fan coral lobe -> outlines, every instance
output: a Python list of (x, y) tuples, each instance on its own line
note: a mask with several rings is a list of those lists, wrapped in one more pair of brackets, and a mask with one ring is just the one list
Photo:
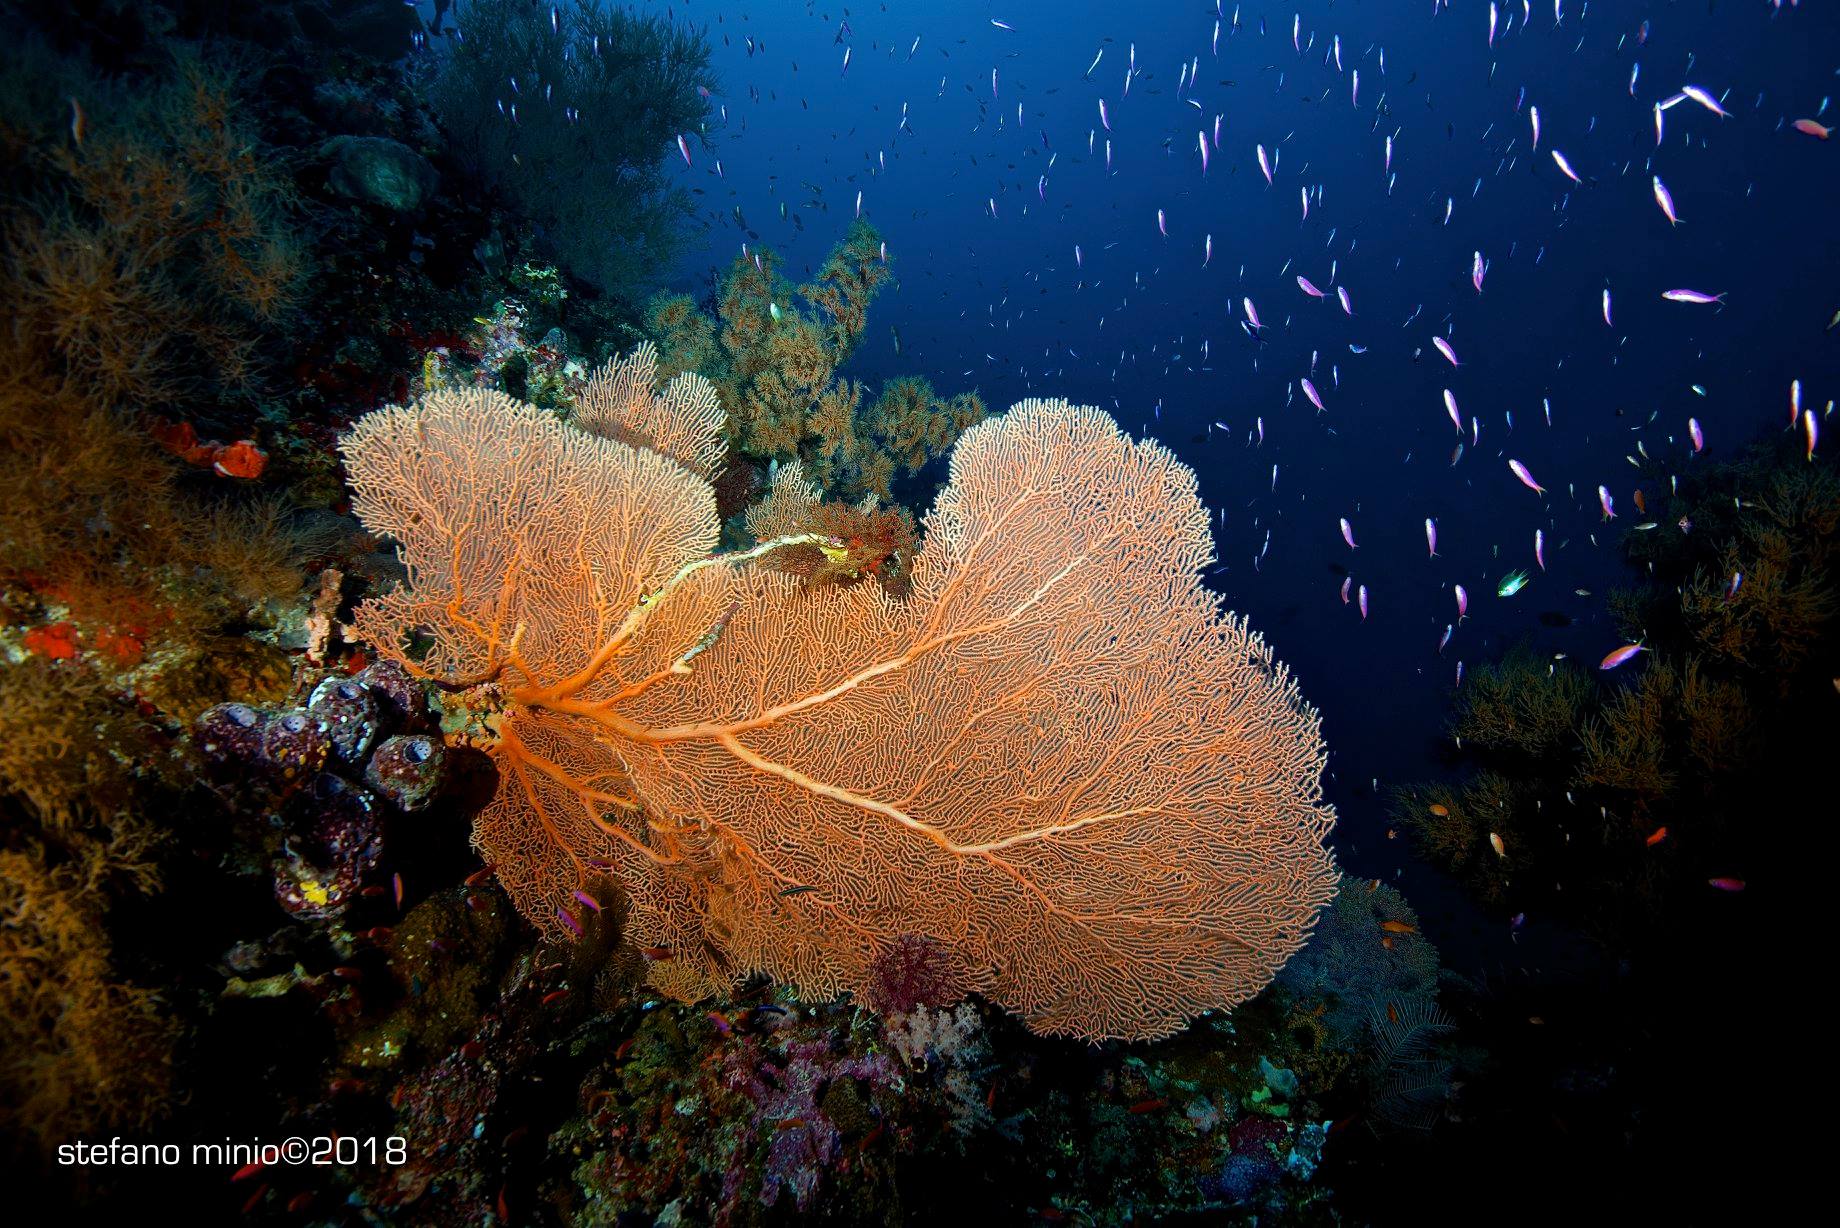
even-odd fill
[(726, 457), (725, 420), (715, 388), (692, 372), (680, 374), (659, 391), (655, 391), (658, 350), (649, 340), (628, 354), (610, 361), (591, 376), (579, 395), (572, 423), (588, 433), (653, 450), (675, 460), (698, 476), (712, 481)]
[(669, 949), (650, 974), (658, 989), (693, 998), (759, 970), (815, 999), (866, 990), (876, 958), (905, 933), (950, 946), (970, 988), (1020, 1015), (1034, 1031), (1091, 1038), (1167, 1036), (1200, 1010), (1228, 1008), (1256, 994), (1300, 946), (1335, 887), (1318, 717), (1265, 644), (1198, 582), (1210, 541), (1194, 473), (1156, 442), (1133, 442), (1099, 409), (1029, 400), (960, 439), (901, 602), (874, 584), (817, 588), (755, 563), (788, 538), (717, 556), (718, 522), (710, 483), (660, 453), (584, 433), (500, 394), (471, 389), (369, 414), (342, 443), (363, 522), (399, 541), (411, 580), (356, 611), (358, 633), (413, 671), (491, 702), (500, 789), (475, 822), (474, 840), (526, 916), (550, 930), (574, 887), (602, 869), (620, 874), (631, 894), (633, 941)]

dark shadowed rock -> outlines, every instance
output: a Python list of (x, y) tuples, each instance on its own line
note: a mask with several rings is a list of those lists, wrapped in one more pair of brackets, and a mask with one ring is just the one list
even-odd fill
[(437, 185), (438, 175), (430, 163), (408, 146), (388, 138), (347, 136), (334, 137), (322, 147), (322, 154), (331, 162), (327, 183), (338, 194), (401, 213), (416, 211)]

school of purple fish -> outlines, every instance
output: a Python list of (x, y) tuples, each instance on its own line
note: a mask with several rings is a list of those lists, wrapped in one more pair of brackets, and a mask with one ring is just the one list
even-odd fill
[[(933, 102), (945, 99), (953, 76), (976, 101), (976, 131), (993, 129), (1000, 138), (1010, 133), (1041, 166), (1019, 204), (998, 206), (1012, 188), (998, 179), (993, 193), (980, 186), (975, 194), (983, 224), (1001, 228), (1005, 242), (1018, 241), (1016, 228), (1054, 207), (1055, 170), (1064, 150), (1077, 156), (1082, 134), (1088, 164), (1102, 158), (1106, 176), (1127, 175), (1148, 156), (1182, 160), (1195, 178), (1196, 191), (1155, 205), (1153, 219), (1157, 259), (1205, 270), (1222, 254), (1235, 264), (1232, 213), (1194, 203), (1227, 192), (1226, 183), (1246, 184), (1282, 207), (1302, 236), (1319, 239), (1326, 228), (1325, 257), (1297, 253), (1246, 251), (1249, 263), (1238, 263), (1238, 288), (1217, 309), (1221, 327), (1238, 338), (1253, 371), (1259, 370), (1271, 339), (1292, 334), (1300, 320), (1311, 329), (1323, 327), (1315, 312), (1339, 322), (1339, 339), (1331, 354), (1359, 358), (1371, 348), (1363, 331), (1387, 326), (1355, 312), (1356, 289), (1343, 280), (1343, 264), (1354, 265), (1359, 217), (1339, 215), (1323, 180), (1312, 173), (1309, 129), (1282, 131), (1264, 119), (1253, 120), (1262, 130), (1237, 129), (1227, 98), (1202, 80), (1247, 64), (1247, 57), (1289, 59), (1255, 69), (1282, 94), (1291, 75), (1312, 82), (1304, 101), (1316, 102), (1314, 116), (1329, 124), (1364, 123), (1376, 139), (1369, 148), (1387, 197), (1391, 198), (1402, 174), (1419, 178), (1431, 225), (1450, 228), (1460, 205), (1459, 194), (1436, 183), (1436, 159), (1428, 170), (1414, 154), (1419, 133), (1396, 116), (1390, 93), (1399, 78), (1389, 75), (1385, 46), (1375, 43), (1358, 50), (1334, 31), (1308, 29), (1301, 11), (1290, 22), (1289, 52), (1273, 51), (1264, 17), (1242, 16), (1242, 5), (1215, 0), (1211, 13), (1198, 12), (1193, 29), (1195, 44), (1178, 63), (1173, 101), (1163, 91), (1167, 79), (1140, 61), (1136, 41), (1106, 38), (1094, 50), (1090, 62), (1055, 65), (1032, 62), (1018, 33), (1020, 24), (994, 17), (987, 19), (1012, 66), (966, 64), (962, 49), (974, 41), (961, 36), (949, 47), (934, 47), (946, 67)], [(1574, 191), (1639, 193), (1655, 202), (1658, 258), (1649, 284), (1617, 286), (1623, 312), (1613, 311), (1612, 286), (1603, 285), (1600, 301), (1578, 303), (1580, 314), (1600, 316), (1604, 327), (1614, 331), (1618, 314), (1641, 315), (1643, 326), (1667, 328), (1674, 312), (1715, 316), (1728, 305), (1727, 291), (1668, 284), (1691, 278), (1695, 182), (1682, 168), (1692, 152), (1735, 132), (1755, 137), (1760, 130), (1826, 131), (1815, 119), (1797, 120), (1766, 114), (1763, 94), (1753, 102), (1732, 99), (1732, 90), (1684, 79), (1644, 99), (1641, 54), (1654, 29), (1648, 19), (1631, 31), (1586, 24), (1590, 5), (1581, 2), (1575, 14), (1564, 0), (1552, 0), (1549, 15), (1530, 0), (1487, 3), (1486, 30), (1481, 29), (1480, 6), (1428, 0), (1432, 20), (1453, 23), (1478, 22), (1472, 33), (1445, 31), (1458, 48), (1473, 37), (1493, 82), (1498, 54), (1512, 54), (1515, 41), (1530, 34), (1576, 34), (1577, 50), (1613, 42), (1613, 52), (1633, 58), (1626, 89), (1640, 106), (1640, 130), (1632, 146), (1638, 156), (1612, 165), (1593, 153), (1597, 117), (1571, 115), (1555, 96), (1545, 116), (1525, 85), (1487, 122), (1485, 141), (1499, 129), (1500, 176), (1516, 169), (1525, 157), (1533, 175), (1524, 191), (1551, 192), (1553, 212), (1562, 215), (1572, 206)], [(1515, 496), (1543, 524), (1530, 524), (1511, 553), (1524, 559), (1528, 544), (1538, 574), (1549, 570), (1549, 544), (1563, 549), (1571, 540), (1556, 531), (1560, 486), (1573, 509), (1589, 509), (1588, 493), (1594, 486), (1600, 527), (1618, 518), (1612, 481), (1605, 472), (1580, 480), (1544, 485), (1521, 459), (1508, 453), (1507, 438), (1516, 430), (1510, 396), (1488, 384), (1489, 345), (1475, 335), (1462, 339), (1469, 364), (1459, 359), (1458, 343), (1468, 305), (1483, 296), (1513, 295), (1526, 289), (1527, 262), (1518, 245), (1485, 240), (1471, 250), (1467, 271), (1470, 285), (1435, 324), (1417, 322), (1426, 305), (1422, 302), (1402, 324), (1409, 330), (1407, 348), (1416, 362), (1426, 342), (1448, 369), (1439, 367), (1453, 386), (1442, 389), (1442, 406), (1457, 435), (1448, 466), (1459, 466), (1467, 451), (1481, 450), (1485, 414), (1502, 416), (1499, 458), (1476, 483), (1516, 481), (1534, 496)], [(1342, 389), (1342, 363), (1319, 348), (1310, 350), (1307, 369), (1291, 369), (1285, 405), (1239, 406), (1245, 419), (1236, 430), (1228, 421), (1213, 420), (1205, 428), (1206, 440), (1237, 441), (1250, 450), (1265, 447), (1268, 415), (1274, 416), (1274, 429), (1294, 438), (1299, 426), (1289, 413), (1299, 393), (1330, 437), (1337, 416), (1361, 413), (1360, 398)], [(1457, 604), (1456, 622), (1445, 626), (1436, 651), (1441, 654), (1469, 616), (1469, 591), (1453, 578), (1436, 576), (1440, 531), (1460, 542), (1469, 526), (1447, 509), (1444, 516), (1423, 519), (1429, 569), (1422, 579), (1382, 573), (1344, 577), (1339, 598), (1367, 620), (1375, 600), (1391, 585), (1430, 584), (1450, 589)], [(1107, 283), (1092, 257), (1119, 246), (1118, 236), (1087, 234), (1071, 245), (1071, 268), (1048, 261), (1030, 274), (1038, 282), (1056, 275), (1070, 278), (1071, 294), (1103, 294), (1110, 308), (1098, 312), (1086, 342), (1098, 350), (1107, 323), (1131, 308), (1131, 292), (1145, 285), (1147, 273), (1133, 272), (1121, 291)], [(1030, 71), (1057, 78), (1048, 92), (1079, 91), (1091, 101), (1080, 103), (1085, 133), (1056, 133), (1026, 123), (1026, 105), (1015, 96), (1028, 93)], [(913, 121), (923, 117), (928, 100), (899, 99), (899, 120), (883, 128), (890, 146), (865, 153), (870, 186), (855, 193), (854, 216), (868, 216), (876, 202), (875, 179), (886, 170), (890, 147), (918, 138)], [(1160, 361), (1170, 365), (1215, 362), (1215, 338), (1206, 336), (1156, 344), (1148, 354), (1118, 350), (1110, 378), (1117, 383), (1120, 368)], [(1816, 454), (1821, 419), (1832, 412), (1831, 400), (1819, 411), (1804, 402), (1800, 379), (1791, 387), (1788, 428), (1801, 433), (1810, 459)], [(1367, 524), (1382, 515), (1352, 506), (1306, 513), (1318, 525), (1333, 520), (1348, 551), (1358, 550), (1355, 519)], [(1050, 394), (1067, 369), (1061, 354), (1045, 351), (1041, 366), (1011, 365), (1025, 386)], [(1682, 421), (1683, 440), (1664, 428), (1660, 430), (1680, 464), (1690, 463), (1707, 448), (1707, 435), (1698, 416)], [(1280, 467), (1270, 466), (1270, 497), (1251, 523), (1264, 536), (1250, 566), (1261, 570), (1270, 550)], [(1017, 316), (1008, 294), (990, 305), (981, 322), (1000, 336)], [(912, 61), (929, 35), (916, 33), (911, 43), (874, 45), (871, 50), (898, 62)], [(846, 17), (837, 28), (839, 77), (850, 74), (855, 36)], [(1552, 397), (1542, 397), (1534, 418), (1537, 429), (1556, 430)], [(679, 134), (676, 145), (686, 167), (695, 170), (690, 144), (708, 139), (701, 134)], [(1603, 660), (1607, 670), (1637, 657), (1638, 645), (1617, 649)], [(1152, 219), (1135, 209), (1119, 224), (1148, 229)], [(1684, 215), (1662, 172), (1686, 189)], [(1676, 156), (1665, 145), (1669, 130), (1679, 133), (1684, 153)], [(1270, 256), (1276, 273), (1247, 272), (1250, 265)], [(1796, 7), (1796, 0), (1764, 0), (1773, 13)], [(1081, 361), (1076, 338), (1062, 342), (1066, 358)], [(1796, 114), (1824, 115), (1829, 102), (1822, 98), (1818, 107), (1796, 108)], [(745, 41), (749, 60), (767, 49), (749, 36)], [(1260, 177), (1237, 178), (1246, 159), (1256, 165)], [(815, 197), (805, 207), (821, 206), (822, 188), (806, 182)], [(1160, 400), (1143, 426), (1147, 433), (1160, 417)], [(1217, 508), (1217, 523), (1224, 538), (1228, 512)], [(1501, 587), (1502, 596), (1512, 596), (1527, 580)], [(1173, 105), (1184, 119), (1176, 124), (1162, 112)], [(763, 102), (760, 88), (748, 86), (748, 97), (757, 104)], [(1478, 200), (1484, 181), (1478, 179), (1466, 200)], [(1453, 280), (1462, 276), (1461, 267), (1438, 270)], [(720, 162), (697, 173), (722, 176)], [(1265, 302), (1270, 320), (1262, 319), (1254, 299)], [(849, 81), (852, 88), (865, 79), (861, 66)], [(989, 365), (1000, 365), (999, 351), (984, 355)], [(1537, 267), (1547, 252), (1543, 245), (1531, 262)], [(1396, 280), (1401, 270), (1396, 260), (1387, 276)], [(1638, 439), (1635, 449), (1649, 459), (1646, 445)], [(1114, 398), (1113, 411), (1122, 419), (1124, 407)], [(1684, 71), (1693, 72), (1695, 56), (1688, 55)], [(1219, 85), (1232, 88), (1238, 82), (1222, 77)], [(1731, 593), (1735, 594), (1742, 577), (1733, 577)], [(1367, 91), (1363, 93), (1362, 70), (1368, 71)], [(1070, 247), (1056, 245), (1062, 261)], [(1684, 518), (1674, 531), (1690, 531)], [(1653, 143), (1648, 144), (1648, 126), (1652, 117)], [(1332, 298), (1341, 314), (1324, 305)], [(722, 119), (733, 122), (724, 103)], [(1201, 183), (1213, 196), (1199, 196)], [(1247, 40), (1237, 53), (1234, 40)], [(1517, 560), (1504, 554), (1504, 567)], [(971, 165), (984, 173), (975, 155)]]

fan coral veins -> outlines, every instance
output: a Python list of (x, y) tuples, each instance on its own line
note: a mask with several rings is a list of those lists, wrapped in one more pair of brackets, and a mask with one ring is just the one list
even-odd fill
[[(579, 431), (500, 394), (473, 389), (369, 414), (343, 442), (361, 520), (400, 542), (411, 581), (359, 608), (355, 627), (382, 652), (450, 688), (489, 686), (500, 695), (497, 797), (476, 819), (474, 838), (525, 915), (557, 932), (571, 890), (602, 868), (621, 874), (631, 894), (633, 941), (670, 952), (650, 970), (657, 989), (694, 998), (758, 970), (815, 999), (865, 990), (875, 957), (904, 933), (923, 935), (955, 950), (973, 989), (1017, 1013), (1037, 1032), (1093, 1038), (1166, 1036), (1202, 1010), (1228, 1008), (1255, 995), (1301, 945), (1334, 889), (1318, 717), (1262, 641), (1198, 582), (1211, 550), (1193, 472), (1154, 442), (1133, 443), (1101, 410), (1029, 400), (964, 435), (912, 566), (912, 594), (896, 601), (875, 584), (810, 590), (795, 577), (752, 564), (787, 539), (720, 556), (710, 483), (667, 455)], [(412, 632), (433, 645), (412, 657)]]

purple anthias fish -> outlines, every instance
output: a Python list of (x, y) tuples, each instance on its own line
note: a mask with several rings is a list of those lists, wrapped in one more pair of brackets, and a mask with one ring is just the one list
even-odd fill
[(1723, 118), (1729, 117), (1730, 113), (1722, 107), (1716, 98), (1706, 90), (1696, 85), (1684, 85), (1681, 92), (1685, 97), (1694, 101), (1706, 109)]
[(1658, 205), (1672, 225), (1678, 225), (1680, 221), (1671, 194), (1659, 176), (1652, 176), (1653, 193)]
[(1508, 463), (1511, 470), (1514, 474), (1523, 484), (1537, 493), (1544, 495), (1546, 489), (1537, 483), (1532, 474), (1524, 464), (1516, 459), (1510, 459)]
[(1639, 643), (1624, 646), (1614, 650), (1605, 656), (1600, 664), (1600, 670), (1608, 670), (1613, 669), (1628, 661), (1644, 650), (1644, 646)]

